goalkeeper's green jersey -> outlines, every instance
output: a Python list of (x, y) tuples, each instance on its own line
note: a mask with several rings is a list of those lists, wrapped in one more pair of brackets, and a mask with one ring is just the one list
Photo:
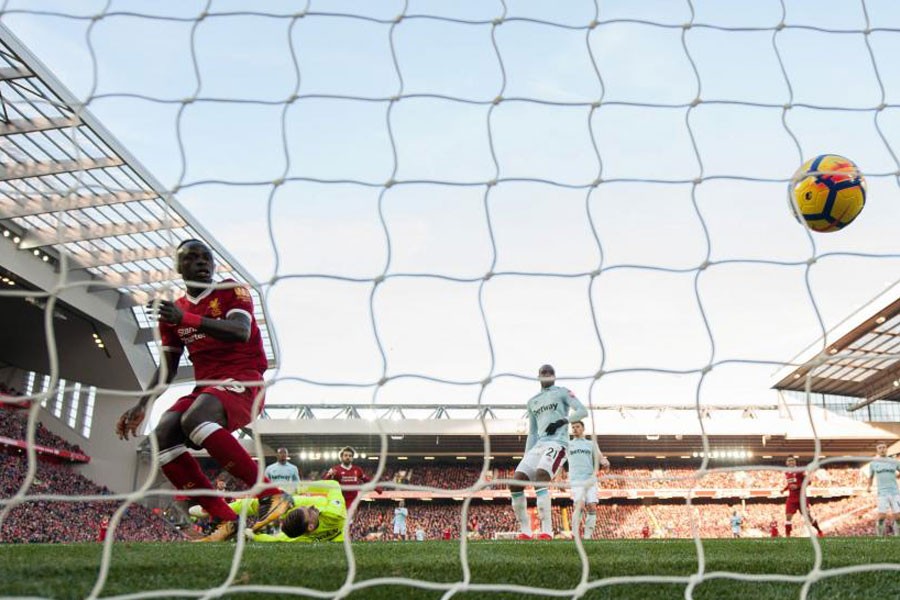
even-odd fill
[[(324, 481), (301, 482), (298, 486), (297, 493), (292, 496), (294, 507), (309, 506), (315, 507), (319, 512), (319, 523), (315, 530), (294, 538), (289, 537), (282, 532), (276, 535), (260, 534), (255, 534), (252, 540), (262, 542), (307, 542), (326, 541), (343, 542), (343, 529), (347, 516), (345, 503), (338, 481)], [(248, 515), (256, 515), (258, 511), (258, 502), (256, 498), (233, 501), (230, 505), (235, 512), (240, 512), (243, 502), (248, 502)]]

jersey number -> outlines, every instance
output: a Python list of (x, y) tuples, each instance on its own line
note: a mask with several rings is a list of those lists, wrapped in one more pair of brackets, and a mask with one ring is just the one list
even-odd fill
[(545, 453), (545, 456), (548, 457), (553, 458), (557, 453), (557, 449), (552, 447), (549, 447)]

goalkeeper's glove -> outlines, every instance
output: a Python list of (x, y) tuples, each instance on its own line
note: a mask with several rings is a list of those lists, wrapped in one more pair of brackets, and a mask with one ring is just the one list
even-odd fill
[(566, 419), (560, 419), (548, 425), (545, 431), (546, 435), (551, 435), (555, 434), (558, 429), (567, 425), (569, 421)]

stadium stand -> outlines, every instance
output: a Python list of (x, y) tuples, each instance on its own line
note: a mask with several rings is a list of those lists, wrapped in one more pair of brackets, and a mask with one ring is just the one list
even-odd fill
[[(600, 489), (619, 490), (650, 489), (661, 490), (696, 488), (722, 490), (756, 489), (761, 490), (780, 490), (784, 484), (784, 471), (778, 470), (755, 469), (707, 473), (701, 477), (697, 476), (695, 469), (684, 467), (664, 468), (623, 468), (615, 467), (603, 473), (599, 480)], [(382, 476), (382, 481), (450, 490), (467, 488), (475, 484), (481, 473), (481, 467), (476, 465), (431, 465), (388, 466)], [(834, 466), (816, 471), (811, 481), (811, 488), (860, 488), (865, 486), (859, 467), (851, 466)], [(514, 466), (498, 466), (487, 473), (490, 480), (500, 481), (513, 478)], [(506, 483), (491, 484), (491, 489), (507, 489)], [(314, 477), (320, 477), (326, 470), (316, 469), (311, 472)], [(557, 480), (560, 484), (568, 479), (563, 470)], [(210, 477), (214, 479), (215, 473), (210, 471)]]
[[(644, 527), (650, 527), (651, 537), (690, 538), (695, 525), (701, 537), (731, 537), (728, 520), (735, 507), (745, 515), (745, 537), (767, 537), (769, 523), (775, 520), (783, 534), (784, 500), (777, 493), (785, 482), (782, 470), (751, 470), (708, 473), (697, 479), (694, 468), (639, 466), (607, 470), (598, 483), (600, 490), (615, 494), (599, 503), (595, 539), (641, 538)], [(1, 532), (5, 540), (24, 542), (62, 542), (94, 540), (101, 518), (111, 515), (116, 506), (114, 502), (67, 503), (30, 502), (14, 509)], [(815, 472), (808, 494), (814, 499), (813, 510), (829, 535), (869, 535), (872, 529), (873, 505), (867, 497), (854, 494), (866, 485), (859, 468), (839, 465)], [(447, 490), (459, 490), (475, 484), (481, 472), (480, 466), (436, 463), (387, 465), (382, 481)], [(137, 505), (131, 508), (117, 531), (117, 540), (163, 540), (182, 539), (176, 528), (187, 524), (183, 511), (176, 510), (174, 499), (153, 510)], [(460, 538), (460, 500), (448, 498), (432, 502), (417, 501), (415, 496), (428, 497), (428, 493), (412, 493), (408, 528), (410, 540), (421, 526), (427, 539)], [(394, 491), (389, 487), (381, 494), (371, 494), (360, 504), (350, 530), (353, 540), (391, 540)], [(492, 502), (476, 500), (469, 506), (467, 535), (489, 539), (516, 529), (503, 484), (495, 484), (490, 487), (504, 494)], [(62, 493), (74, 495), (107, 494), (111, 491), (86, 479), (69, 466), (41, 460), (33, 489), (34, 493)], [(27, 465), (22, 455), (0, 455), (0, 498), (16, 494)], [(571, 529), (572, 507), (567, 490), (560, 490), (553, 509), (554, 528), (565, 536)], [(0, 410), (0, 436), (15, 438), (24, 433), (25, 413), (19, 410)], [(717, 501), (707, 500), (688, 507), (683, 500), (665, 500), (670, 493), (690, 488), (715, 490)], [(38, 429), (38, 443), (52, 447), (79, 448), (43, 428)], [(489, 471), (488, 478), (498, 481), (512, 476), (513, 466), (502, 464)], [(223, 478), (229, 491), (240, 492), (244, 486), (226, 474)], [(223, 476), (211, 462), (204, 466), (211, 481)], [(761, 497), (740, 506), (750, 490), (764, 493)], [(324, 468), (307, 467), (310, 478), (320, 477)], [(53, 527), (38, 526), (37, 522), (53, 522)], [(557, 481), (566, 483), (564, 470)], [(638, 491), (649, 492), (638, 498)]]
[[(47, 543), (96, 541), (102, 519), (111, 516), (120, 503), (113, 501), (53, 502), (39, 500), (27, 502), (13, 508), (0, 531), (0, 540), (13, 543)], [(33, 494), (63, 494), (72, 496), (105, 495), (112, 493), (105, 487), (97, 485), (74, 471), (69, 465), (38, 461), (35, 479), (31, 488)], [(154, 512), (140, 505), (133, 505), (128, 509), (116, 531), (116, 539), (122, 541), (167, 541), (181, 539), (176, 530)], [(27, 470), (27, 463), (24, 457), (0, 454), (0, 498), (10, 498), (19, 490)]]
[[(0, 436), (16, 441), (25, 441), (27, 434), (27, 414), (17, 408), (0, 403)], [(36, 445), (47, 448), (65, 451), (65, 453), (57, 455), (61, 458), (70, 458), (74, 455), (84, 455), (82, 448), (77, 444), (71, 443), (59, 436), (49, 431), (42, 423), (38, 422), (35, 437)]]
[[(770, 523), (775, 520), (783, 536), (784, 499), (780, 491), (784, 485), (784, 471), (773, 468), (712, 472), (698, 477), (695, 469), (682, 466), (669, 468), (638, 466), (605, 471), (597, 486), (609, 496), (599, 504), (595, 539), (641, 538), (645, 527), (649, 528), (651, 538), (691, 538), (694, 526), (703, 538), (732, 537), (728, 519), (736, 508), (745, 516), (744, 537), (768, 537)], [(459, 538), (461, 501), (434, 495), (434, 501), (424, 502), (415, 499), (432, 497), (429, 492), (395, 491), (388, 485), (382, 494), (370, 493), (359, 506), (350, 531), (354, 540), (392, 540), (393, 499), (404, 495), (410, 512), (408, 525), (409, 539), (420, 526), (428, 539)], [(865, 488), (865, 474), (855, 465), (834, 465), (814, 472), (807, 494), (813, 499), (812, 512), (824, 526), (828, 535), (870, 535), (874, 516), (871, 499), (859, 493)], [(446, 490), (458, 490), (474, 485), (482, 471), (477, 464), (406, 463), (386, 466), (381, 481)], [(516, 526), (507, 495), (503, 494), (490, 502), (475, 500), (470, 506), (468, 535), (489, 539), (515, 530)], [(554, 526), (557, 532), (567, 536), (571, 530), (572, 506), (568, 491), (562, 488), (554, 498)], [(499, 480), (511, 478), (514, 466), (502, 464), (489, 471), (488, 479)], [(708, 495), (688, 506), (683, 498), (688, 488), (710, 491)], [(506, 484), (490, 485), (491, 490), (506, 490)], [(556, 480), (563, 485), (567, 479), (564, 470)], [(312, 467), (309, 472), (316, 474), (320, 470)]]
[[(733, 510), (738, 510), (745, 518), (743, 537), (769, 537), (769, 524), (774, 520), (783, 536), (784, 500), (748, 503), (744, 506), (727, 501), (687, 505), (683, 502), (673, 503), (601, 503), (598, 507), (598, 516), (594, 539), (637, 539), (643, 537), (642, 530), (647, 525), (653, 538), (692, 538), (694, 526), (701, 538), (731, 538), (729, 519)], [(828, 536), (871, 535), (873, 529), (874, 509), (868, 497), (852, 496), (846, 498), (813, 502), (811, 512), (820, 520)], [(425, 531), (426, 539), (441, 539), (448, 529), (453, 540), (460, 536), (460, 503), (413, 503), (406, 504), (409, 509), (408, 533), (411, 538), (419, 526)], [(490, 503), (472, 503), (468, 512), (468, 534), (490, 539), (516, 529), (515, 519), (506, 501)], [(381, 502), (366, 502), (361, 504), (351, 527), (352, 539), (366, 541), (391, 540), (393, 505)], [(569, 536), (572, 506), (556, 504), (553, 508), (554, 530)]]

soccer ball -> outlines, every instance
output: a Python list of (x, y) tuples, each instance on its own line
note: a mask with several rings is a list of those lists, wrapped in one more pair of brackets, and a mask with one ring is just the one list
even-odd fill
[(823, 154), (804, 163), (792, 178), (791, 208), (797, 220), (815, 232), (829, 232), (841, 229), (850, 224), (860, 213), (865, 205), (866, 195), (866, 184), (856, 165), (850, 160), (842, 156), (831, 154)]

